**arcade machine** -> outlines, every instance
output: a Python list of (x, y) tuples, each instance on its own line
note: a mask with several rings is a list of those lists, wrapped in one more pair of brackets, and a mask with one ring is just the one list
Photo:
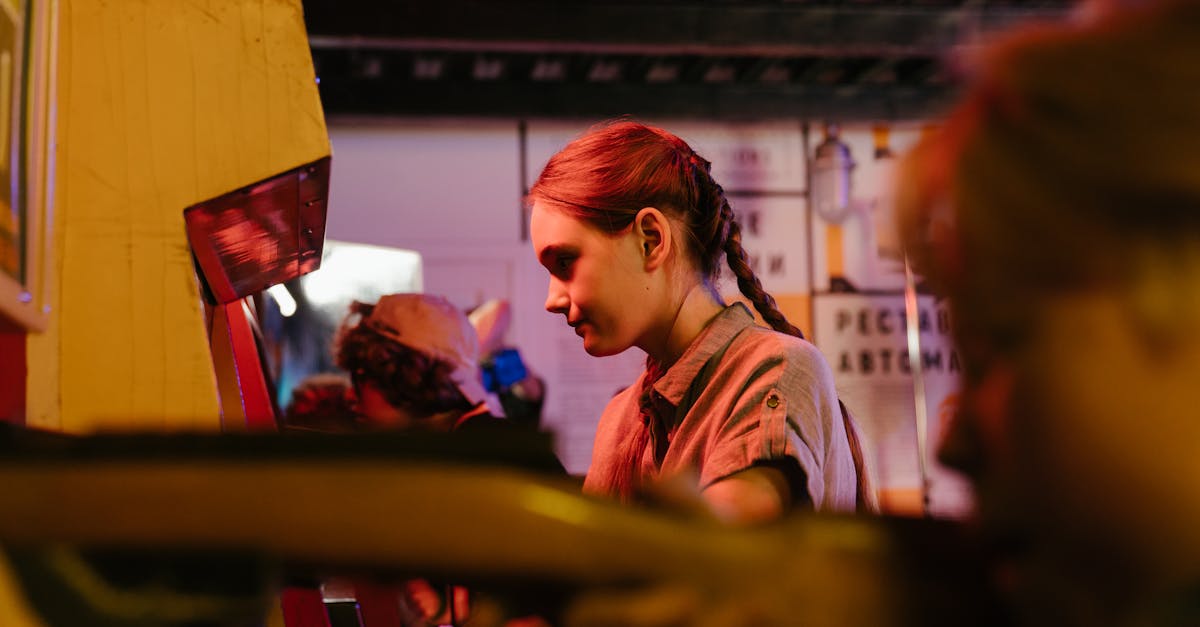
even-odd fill
[(194, 254), (205, 297), (207, 325), (221, 404), (221, 424), (224, 431), (275, 431), (278, 412), (263, 349), (263, 342), (257, 314), (263, 292), (270, 286), (283, 283), (317, 269), (322, 255), (331, 158), (326, 157), (187, 208), (184, 212), (189, 243)]
[[(391, 460), (408, 453), (413, 459), (485, 458), (434, 442), (349, 441), (332, 454), (328, 443), (277, 438), (275, 405), (256, 330), (256, 305), (264, 288), (314, 270), (320, 261), (328, 187), (330, 151), (299, 0), (136, 3), (78, 0), (28, 3), (27, 13), (0, 2), (0, 62), (24, 69), (0, 93), (16, 107), (4, 151), (17, 195), (5, 198), (2, 316), (19, 330), (4, 339), (4, 397), (19, 400), (2, 406), (20, 427), (0, 431), (0, 463), (6, 470), (0, 541), (0, 624), (15, 627), (38, 625), (226, 624), (271, 610), (272, 625), (325, 625), (319, 593), (285, 591), (281, 608), (261, 564), (285, 562), (273, 544), (293, 526), (313, 535), (287, 541), (306, 547), (364, 511), (364, 493), (327, 482), (330, 475), (299, 460)], [(218, 468), (233, 461), (294, 465), (306, 481), (268, 486), (254, 465), (226, 474)], [(73, 468), (95, 478), (131, 464), (141, 470), (105, 486), (91, 484)], [(164, 595), (134, 593), (137, 586), (170, 590), (163, 578), (190, 584)], [(122, 509), (118, 492), (162, 510)], [(24, 268), (6, 261), (22, 251), (39, 262)], [(118, 550), (110, 560), (81, 558), (93, 549)], [(142, 478), (172, 489), (156, 495), (139, 487)], [(329, 529), (300, 522), (313, 517), (336, 517)], [(286, 509), (243, 516), (268, 501)], [(141, 529), (124, 538), (109, 533), (128, 524)], [(328, 544), (320, 561), (343, 561)], [(53, 474), (66, 482), (58, 487), (39, 483)], [(333, 493), (309, 495), (307, 481)], [(243, 504), (212, 501), (239, 494)], [(358, 494), (359, 502), (347, 503), (341, 493)], [(151, 558), (170, 554), (164, 566)], [(377, 483), (364, 475), (351, 482)]]
[[(6, 180), (0, 231), (1, 410), (5, 419), (42, 436), (126, 432), (236, 432), (274, 428), (270, 397), (253, 349), (252, 282), (311, 271), (321, 254), (330, 151), (299, 0), (249, 4), (232, 0), (199, 3), (113, 3), (97, 0), (0, 3), (0, 172)], [(6, 612), (15, 604), (0, 604), (0, 624), (22, 626), (34, 619)], [(61, 515), (89, 518), (93, 512), (64, 510)], [(247, 217), (243, 223), (227, 223), (233, 214)], [(0, 589), (10, 580), (0, 571)]]
[[(183, 211), (188, 237), (204, 296), (206, 320), (221, 407), (221, 427), (224, 432), (276, 432), (279, 407), (266, 358), (258, 314), (264, 290), (318, 269), (322, 255), (331, 158), (326, 157), (192, 206)], [(280, 597), (283, 624), (287, 627), (330, 627), (319, 585), (285, 586)]]

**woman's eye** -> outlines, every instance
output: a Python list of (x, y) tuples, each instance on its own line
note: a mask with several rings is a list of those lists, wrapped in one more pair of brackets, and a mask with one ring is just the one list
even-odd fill
[(569, 271), (574, 259), (573, 257), (567, 257), (558, 257), (555, 261), (555, 270), (560, 273)]

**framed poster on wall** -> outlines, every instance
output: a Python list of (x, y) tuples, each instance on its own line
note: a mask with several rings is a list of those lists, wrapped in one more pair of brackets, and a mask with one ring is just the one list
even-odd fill
[[(966, 516), (974, 502), (965, 479), (938, 463), (935, 452), (945, 427), (958, 407), (962, 365), (951, 335), (950, 311), (946, 302), (927, 295), (918, 295), (917, 321), (920, 373), (928, 422), (926, 426), (925, 475), (923, 478), (917, 432), (915, 375), (910, 356), (909, 326), (903, 293), (825, 293), (814, 296), (814, 340), (832, 368), (839, 396), (856, 415), (864, 436), (864, 449), (870, 458), (883, 507), (888, 512), (955, 518)], [(921, 512), (926, 495), (928, 499), (928, 512)]]
[(50, 309), (49, 287), (52, 234), (51, 187), (53, 183), (53, 83), (58, 3), (15, 0), (0, 0), (0, 183), (0, 326), (32, 331), (44, 330)]

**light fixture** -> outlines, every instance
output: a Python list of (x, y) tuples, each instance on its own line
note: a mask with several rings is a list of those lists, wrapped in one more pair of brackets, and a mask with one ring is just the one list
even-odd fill
[(669, 82), (676, 81), (679, 77), (680, 69), (678, 64), (661, 61), (655, 61), (649, 68), (646, 73), (645, 80), (650, 83)]
[(817, 214), (830, 223), (839, 224), (844, 221), (851, 210), (851, 174), (856, 164), (851, 155), (849, 147), (839, 139), (839, 130), (836, 124), (826, 124), (824, 140), (816, 147), (812, 168), (810, 201)]
[(724, 62), (717, 62), (707, 68), (703, 76), (703, 80), (708, 83), (727, 82), (734, 80), (735, 76), (735, 69), (732, 64)]
[(764, 69), (759, 78), (760, 81), (766, 83), (785, 83), (789, 81), (790, 77), (790, 73), (789, 68), (781, 63), (773, 63)]
[(295, 314), (297, 307), (297, 303), (284, 284), (275, 284), (267, 289), (267, 293), (272, 296), (279, 308), (280, 314), (284, 317), (290, 317)]
[(588, 74), (588, 80), (595, 82), (609, 82), (619, 80), (621, 73), (621, 66), (615, 61), (597, 60), (592, 66)]
[(472, 76), (475, 80), (495, 80), (501, 78), (504, 70), (504, 62), (499, 59), (492, 59), (484, 57), (479, 57), (475, 59)]
[(424, 80), (435, 80), (441, 77), (445, 63), (443, 58), (423, 57), (416, 57), (413, 62), (413, 74), (414, 78)]
[(565, 79), (566, 73), (565, 63), (561, 60), (551, 59), (538, 59), (535, 63), (531, 71), (531, 79), (537, 81), (557, 81)]

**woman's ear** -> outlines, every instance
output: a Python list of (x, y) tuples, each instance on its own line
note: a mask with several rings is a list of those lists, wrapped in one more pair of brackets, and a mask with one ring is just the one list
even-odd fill
[(672, 246), (671, 223), (664, 213), (653, 207), (645, 207), (638, 212), (633, 223), (633, 232), (641, 249), (644, 259), (645, 266), (649, 271), (660, 267), (670, 255)]

